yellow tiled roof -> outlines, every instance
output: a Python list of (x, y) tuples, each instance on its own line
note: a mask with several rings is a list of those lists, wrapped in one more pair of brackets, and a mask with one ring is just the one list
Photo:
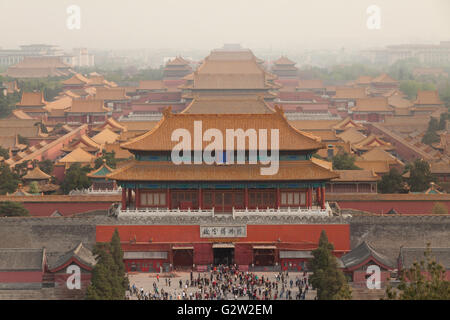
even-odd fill
[(159, 162), (131, 161), (130, 163), (116, 170), (107, 176), (110, 179), (117, 180), (150, 181), (175, 181), (179, 180), (186, 181), (252, 181), (269, 180), (274, 181), (285, 180), (328, 180), (338, 177), (337, 174), (311, 161), (285, 161), (279, 164), (279, 169), (277, 173), (273, 175), (260, 175), (260, 168), (266, 166), (261, 164), (211, 165), (202, 164), (198, 165), (182, 165), (178, 166), (170, 162)]
[(349, 142), (350, 144), (354, 144), (359, 142), (365, 139), (367, 137), (355, 128), (353, 127), (352, 127), (339, 134), (337, 134), (338, 137), (345, 142)]
[(264, 100), (262, 97), (254, 96), (245, 97), (227, 96), (215, 96), (213, 97), (202, 97), (196, 98), (180, 113), (199, 114), (241, 114), (245, 113), (252, 114), (273, 113), (274, 111)]
[(339, 178), (333, 179), (332, 181), (346, 182), (355, 181), (377, 181), (381, 179), (381, 177), (376, 174), (373, 170), (335, 170), (336, 173), (339, 174)]
[(43, 92), (23, 92), (22, 94), (21, 101), (16, 105), (19, 106), (36, 106), (41, 107), (46, 105), (46, 102), (44, 98)]
[(440, 98), (437, 90), (431, 91), (425, 91), (419, 90), (417, 94), (417, 99), (413, 102), (417, 105), (437, 104), (438, 105), (443, 104), (443, 103)]
[(118, 140), (119, 135), (107, 128), (106, 128), (94, 136), (93, 135), (92, 140), (101, 145), (103, 145), (106, 143), (113, 143)]
[(22, 179), (27, 180), (46, 180), (51, 179), (51, 176), (45, 173), (37, 166), (36, 167), (29, 171), (28, 171), (26, 175), (22, 177)]
[(58, 161), (60, 163), (89, 163), (95, 160), (95, 156), (94, 156), (89, 153), (85, 151), (80, 147), (78, 147)]
[[(287, 121), (282, 110), (276, 107), (276, 112), (269, 114), (175, 114), (171, 113), (170, 108), (165, 110), (163, 117), (156, 127), (148, 132), (128, 142), (121, 144), (123, 148), (131, 150), (141, 150), (168, 151), (173, 149), (177, 142), (171, 140), (171, 134), (177, 129), (183, 128), (189, 131), (193, 137), (194, 121), (202, 121), (203, 130), (205, 131), (210, 128), (215, 128), (225, 133), (227, 129), (241, 129), (245, 131), (248, 129), (253, 129), (257, 131), (260, 129), (266, 129), (269, 135), (271, 129), (279, 129), (279, 150), (315, 150), (323, 148), (323, 144), (309, 137), (302, 132), (290, 125)], [(270, 150), (271, 141), (267, 141), (267, 146)], [(203, 141), (203, 147), (207, 146), (209, 142)], [(246, 150), (248, 147), (248, 143), (246, 143)]]

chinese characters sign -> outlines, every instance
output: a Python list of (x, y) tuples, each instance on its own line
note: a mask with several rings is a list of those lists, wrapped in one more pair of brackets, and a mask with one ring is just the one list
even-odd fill
[(246, 227), (245, 225), (243, 226), (200, 226), (200, 237), (205, 238), (215, 238), (238, 237), (246, 237)]

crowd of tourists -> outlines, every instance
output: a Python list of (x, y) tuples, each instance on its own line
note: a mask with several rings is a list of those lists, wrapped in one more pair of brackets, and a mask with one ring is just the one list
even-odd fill
[(159, 274), (157, 274), (151, 290), (144, 290), (144, 287), (139, 288), (134, 284), (130, 284), (128, 293), (129, 297), (135, 297), (140, 300), (228, 300), (232, 299), (269, 300), (305, 300), (307, 292), (311, 289), (306, 272), (300, 273), (296, 273), (294, 277), (286, 271), (280, 272), (271, 280), (267, 277), (257, 275), (247, 271), (239, 271), (236, 266), (228, 266), (220, 265), (205, 273), (195, 272), (190, 272), (190, 279), (174, 281), (172, 278), (168, 277), (161, 279)]

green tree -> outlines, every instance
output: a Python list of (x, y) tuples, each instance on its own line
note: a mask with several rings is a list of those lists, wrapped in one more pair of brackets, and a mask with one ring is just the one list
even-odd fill
[(422, 192), (428, 189), (430, 185), (430, 183), (434, 181), (434, 179), (431, 173), (430, 166), (426, 161), (420, 159), (416, 159), (413, 163), (406, 164), (406, 170), (409, 170), (411, 176), (407, 179), (410, 186), (410, 190), (413, 192)]
[(3, 94), (0, 94), (0, 118), (4, 118), (9, 116), (17, 103), (20, 101), (20, 94), (16, 92), (16, 93), (6, 95), (8, 96), (3, 96)]
[(15, 173), (13, 173), (10, 169), (8, 165), (3, 164), (1, 165), (0, 166), (0, 195), (4, 195), (7, 193), (12, 193), (16, 191), (19, 183), (19, 176)]
[(40, 193), (40, 190), (37, 182), (35, 181), (34, 181), (30, 183), (29, 188), (29, 193), (33, 194), (37, 194)]
[(446, 280), (446, 269), (432, 257), (432, 251), (428, 243), (423, 259), (419, 262), (415, 261), (411, 267), (403, 271), (400, 277), (400, 283), (396, 289), (392, 288), (389, 284), (386, 289), (386, 295), (388, 300), (450, 300), (450, 281)]
[(44, 93), (44, 99), (47, 101), (52, 101), (62, 90), (62, 84), (60, 78), (48, 78), (44, 79), (38, 79), (22, 80), (17, 83), (22, 92), (28, 92), (39, 91)]
[(28, 216), (30, 215), (28, 211), (21, 203), (9, 201), (4, 201), (6, 202), (0, 202), (0, 216), (4, 217), (23, 216)]
[(340, 152), (333, 157), (332, 161), (332, 165), (334, 170), (360, 170), (360, 168), (355, 165), (355, 162), (356, 158), (350, 154), (346, 152)]
[(113, 258), (107, 249), (107, 246), (100, 244), (96, 244), (93, 252), (96, 257), (96, 264), (92, 271), (91, 283), (88, 287), (86, 294), (86, 300), (115, 300), (115, 290), (118, 286), (118, 282), (116, 278), (116, 270)]
[(0, 145), (0, 157), (2, 157), (6, 160), (9, 159), (9, 154), (8, 150), (3, 148)]
[(421, 140), (423, 143), (431, 146), (433, 143), (441, 141), (440, 140), (440, 138), (436, 131), (440, 129), (441, 125), (445, 125), (445, 120), (442, 119), (444, 119), (441, 114), (441, 118), (439, 122), (436, 118), (431, 117), (429, 123), (426, 133), (424, 135)]
[(448, 214), (448, 210), (446, 205), (442, 204), (443, 203), (436, 202), (433, 207), (432, 209), (432, 213), (435, 214)]
[(433, 83), (425, 82), (421, 82), (413, 80), (406, 80), (400, 82), (400, 87), (399, 87), (402, 92), (407, 95), (408, 99), (412, 99), (416, 98), (418, 90), (436, 90), (436, 88)]
[(24, 161), (20, 163), (15, 165), (14, 168), (14, 173), (19, 177), (23, 177), (29, 170), (29, 165), (30, 161)]
[(112, 168), (116, 168), (117, 161), (115, 157), (115, 153), (114, 151), (110, 152), (106, 152), (106, 150), (103, 150), (102, 155), (102, 156), (96, 159), (95, 162), (95, 169), (97, 169), (103, 165), (105, 159), (107, 165)]
[(312, 251), (313, 258), (309, 264), (310, 269), (313, 273), (310, 279), (312, 285), (317, 291), (317, 298), (320, 300), (347, 300), (351, 299), (351, 290), (343, 272), (338, 268), (337, 259), (332, 253), (334, 246), (330, 243), (324, 230), (321, 231), (318, 248)]
[(431, 116), (428, 126), (427, 131), (431, 131), (435, 132), (435, 131), (439, 130), (439, 122), (436, 118), (432, 117)]
[(111, 254), (115, 263), (117, 267), (117, 277), (122, 285), (121, 289), (123, 290), (122, 295), (125, 295), (125, 290), (127, 289), (128, 285), (128, 279), (126, 276), (125, 271), (125, 267), (123, 261), (123, 256), (124, 256), (121, 244), (119, 233), (117, 228), (116, 228), (113, 234), (110, 245)]
[(66, 172), (64, 179), (62, 183), (61, 182), (61, 187), (62, 191), (66, 194), (75, 189), (82, 189), (89, 188), (91, 185), (90, 179), (86, 176), (92, 169), (88, 166), (80, 167), (82, 166), (77, 163), (72, 165)]
[(430, 146), (434, 143), (436, 143), (440, 141), (440, 136), (435, 132), (431, 131), (427, 131), (424, 135), (421, 140), (421, 142)]
[(39, 161), (37, 164), (42, 171), (47, 174), (51, 175), (53, 172), (54, 165), (52, 161), (47, 159), (45, 160)]
[(18, 140), (19, 144), (23, 144), (28, 146), (29, 144), (29, 140), (25, 137), (24, 137), (19, 134), (18, 136)]
[(383, 175), (382, 179), (378, 183), (378, 190), (382, 193), (400, 193), (404, 191), (404, 185), (403, 178), (399, 172), (395, 168), (391, 168), (388, 174), (384, 175)]
[(33, 125), (35, 126), (39, 126), (42, 133), (46, 133), (44, 134), (48, 133), (48, 132), (47, 128), (43, 122), (37, 122)]
[(441, 100), (445, 103), (446, 107), (450, 109), (450, 81), (447, 80), (446, 82), (441, 84), (439, 88), (438, 88)]
[(123, 262), (123, 252), (121, 248), (119, 235), (117, 229), (116, 229), (111, 239), (110, 243), (97, 243), (93, 252), (96, 256), (97, 263), (94, 268), (92, 274), (91, 283), (87, 290), (86, 299), (91, 300), (119, 300), (124, 299), (126, 289), (128, 285), (128, 280), (125, 275), (125, 268)]
[(420, 66), (421, 65), (419, 60), (415, 58), (410, 58), (408, 59), (400, 60), (392, 64), (388, 69), (388, 74), (395, 79), (400, 80), (398, 81), (406, 80), (410, 80), (414, 78), (413, 75), (413, 69)]
[(440, 116), (438, 128), (438, 130), (442, 130), (446, 129), (446, 121), (450, 119), (450, 114), (446, 112), (447, 113), (442, 113)]

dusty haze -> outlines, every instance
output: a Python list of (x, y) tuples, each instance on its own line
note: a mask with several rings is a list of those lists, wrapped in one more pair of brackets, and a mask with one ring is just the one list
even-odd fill
[[(2, 32), (0, 47), (13, 48), (23, 44), (38, 43), (49, 43), (68, 48), (80, 46), (99, 49), (171, 48), (176, 49), (211, 49), (226, 43), (238, 43), (251, 48), (276, 48), (280, 50), (303, 49), (334, 49), (343, 47), (356, 49), (390, 44), (415, 42), (426, 43), (437, 43), (442, 40), (450, 40), (450, 0), (319, 0), (310, 1), (292, 0), (229, 0), (225, 1), (209, 0), (130, 0), (126, 1), (96, 0), (38, 0), (0, 0), (0, 28)], [(366, 25), (367, 17), (366, 8), (373, 3), (381, 8), (381, 30), (369, 30)], [(69, 30), (66, 26), (67, 15), (66, 8), (70, 5), (78, 5), (81, 9), (81, 30)]]

